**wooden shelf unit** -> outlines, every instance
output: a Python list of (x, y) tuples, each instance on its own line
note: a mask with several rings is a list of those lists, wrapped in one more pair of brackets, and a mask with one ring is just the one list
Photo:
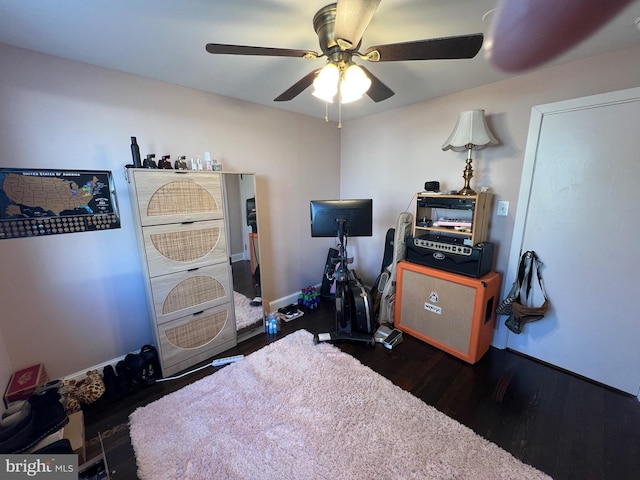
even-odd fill
[[(430, 193), (418, 193), (414, 218), (413, 237), (429, 234), (445, 236), (461, 237), (466, 245), (473, 246), (486, 240), (488, 233), (492, 194), (488, 192), (482, 192), (475, 195), (461, 195)], [(459, 218), (471, 221), (471, 227), (458, 229), (454, 227), (444, 227), (432, 226), (441, 217), (448, 218)]]

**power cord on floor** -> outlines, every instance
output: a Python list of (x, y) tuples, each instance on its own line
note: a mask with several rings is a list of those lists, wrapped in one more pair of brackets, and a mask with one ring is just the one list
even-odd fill
[(188, 371), (176, 376), (162, 378), (155, 381), (160, 382), (178, 379), (188, 375), (204, 369), (211, 366), (216, 367), (223, 366), (230, 363), (234, 363), (244, 358), (244, 355), (235, 355), (237, 356), (226, 357), (213, 360), (210, 364), (207, 364), (192, 370)]

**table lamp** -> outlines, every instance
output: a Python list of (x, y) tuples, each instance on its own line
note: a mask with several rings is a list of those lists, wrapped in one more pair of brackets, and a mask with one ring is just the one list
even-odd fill
[(479, 150), (491, 145), (497, 145), (499, 142), (492, 134), (487, 125), (483, 109), (472, 110), (461, 112), (458, 117), (457, 123), (453, 131), (441, 148), (445, 151), (449, 149), (460, 152), (467, 150), (468, 154), (465, 168), (463, 173), (464, 185), (462, 189), (457, 193), (460, 195), (474, 195), (477, 193), (470, 188), (470, 181), (473, 176), (472, 162), (471, 153), (473, 149)]

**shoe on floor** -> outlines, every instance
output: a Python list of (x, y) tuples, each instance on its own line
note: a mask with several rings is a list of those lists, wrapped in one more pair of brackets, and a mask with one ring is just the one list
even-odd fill
[[(61, 396), (56, 389), (50, 389), (40, 393), (31, 395), (27, 401), (29, 405), (29, 411), (26, 422), (20, 422), (20, 428), (14, 428), (11, 435), (6, 439), (4, 434), (0, 438), (4, 438), (0, 443), (0, 453), (5, 453), (9, 454), (26, 452), (47, 436), (57, 431), (65, 425), (69, 420), (65, 409), (60, 401)], [(12, 419), (16, 414), (4, 420)]]
[(0, 422), (0, 443), (9, 439), (28, 424), (31, 418), (31, 405), (29, 401), (25, 400), (11, 405), (13, 409), (12, 413), (3, 418)]
[(47, 390), (51, 389), (55, 389), (59, 390), (64, 387), (63, 386), (63, 381), (59, 379), (55, 379), (57, 380), (52, 380), (43, 385), (39, 386), (36, 388), (35, 393), (41, 393)]
[(143, 361), (141, 357), (137, 354), (133, 353), (128, 353), (124, 359), (124, 363), (129, 374), (130, 379), (132, 387), (140, 387), (143, 383), (142, 375), (143, 371)]
[(262, 304), (262, 298), (259, 296), (255, 296), (250, 302), (250, 306), (261, 306)]
[[(45, 384), (40, 386), (35, 389), (34, 393), (39, 394), (43, 393), (47, 390), (56, 389), (61, 396), (60, 402), (66, 407), (66, 395), (62, 392), (63, 384), (62, 380), (52, 380)], [(2, 414), (1, 418), (4, 419), (18, 412), (28, 405), (28, 401), (26, 400), (21, 400), (15, 401), (9, 404), (7, 408)]]
[(115, 369), (117, 374), (117, 388), (118, 396), (125, 395), (127, 394), (131, 386), (131, 380), (130, 375), (124, 360), (120, 360), (122, 361), (117, 362)]
[(105, 387), (105, 398), (115, 398), (119, 396), (119, 392), (118, 379), (114, 369), (112, 365), (106, 365), (103, 370), (103, 380)]
[(142, 361), (142, 370), (141, 379), (143, 384), (149, 386), (162, 376), (157, 351), (155, 347), (151, 345), (145, 345), (141, 347), (139, 355)]

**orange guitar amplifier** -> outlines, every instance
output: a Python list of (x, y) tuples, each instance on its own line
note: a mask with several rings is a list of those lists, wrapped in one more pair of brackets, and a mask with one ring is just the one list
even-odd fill
[(395, 327), (469, 363), (476, 363), (487, 351), (492, 340), (501, 280), (499, 273), (491, 272), (479, 278), (474, 278), (402, 261), (398, 263), (395, 310)]

